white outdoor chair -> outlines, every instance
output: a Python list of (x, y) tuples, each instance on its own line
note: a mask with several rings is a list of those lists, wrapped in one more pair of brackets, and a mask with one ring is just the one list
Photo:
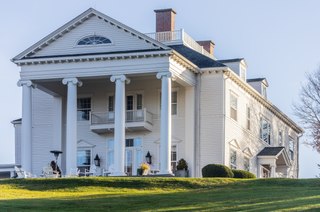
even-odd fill
[(35, 177), (30, 173), (23, 170), (23, 169), (16, 166), (15, 165), (14, 169), (17, 175), (17, 178), (30, 178)]
[(77, 168), (71, 168), (68, 175), (66, 176), (69, 177), (78, 177), (80, 172), (81, 171)]
[(97, 176), (97, 167), (93, 164), (91, 165), (90, 165), (89, 169), (85, 169), (84, 172), (80, 172), (81, 175), (82, 173), (81, 177), (83, 175), (86, 176)]
[(57, 178), (59, 177), (59, 173), (55, 173), (52, 168), (51, 166), (45, 166), (47, 167), (43, 167), (42, 174), (43, 177), (48, 178)]
[(102, 176), (109, 176), (113, 171), (114, 173), (114, 166), (112, 165), (108, 168), (110, 169), (103, 169), (102, 172)]

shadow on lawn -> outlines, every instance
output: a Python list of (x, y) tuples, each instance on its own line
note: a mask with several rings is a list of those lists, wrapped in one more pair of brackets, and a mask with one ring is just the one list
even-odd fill
[(57, 211), (55, 210), (71, 211), (75, 210), (80, 211), (120, 211), (127, 210), (139, 211), (148, 210), (175, 211), (184, 210), (197, 211), (201, 210), (220, 211), (240, 210), (247, 211), (262, 211), (281, 210), (285, 209), (290, 210), (297, 210), (320, 209), (320, 191), (317, 189), (309, 190), (299, 194), (298, 198), (296, 194), (299, 190), (294, 188), (288, 192), (284, 192), (281, 188), (277, 189), (272, 188), (263, 192), (259, 192), (255, 189), (244, 189), (235, 191), (234, 189), (217, 188), (209, 190), (205, 189), (189, 191), (165, 193), (140, 193), (130, 194), (108, 195), (109, 194), (74, 197), (34, 199), (4, 200), (0, 200), (0, 208), (4, 210), (37, 210), (41, 211), (44, 210)]

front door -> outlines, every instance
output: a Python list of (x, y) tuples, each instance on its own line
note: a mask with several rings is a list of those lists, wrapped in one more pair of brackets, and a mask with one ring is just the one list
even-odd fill
[(129, 176), (136, 175), (137, 175), (137, 170), (140, 166), (143, 161), (142, 158), (143, 160), (142, 154), (141, 139), (137, 138), (135, 139), (126, 139), (125, 159), (125, 171)]

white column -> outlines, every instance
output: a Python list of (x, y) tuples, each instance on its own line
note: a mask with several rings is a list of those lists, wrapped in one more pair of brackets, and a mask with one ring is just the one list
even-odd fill
[(195, 158), (195, 87), (191, 86), (189, 87), (185, 87), (185, 158), (188, 164), (189, 174), (190, 177), (195, 177), (195, 168), (194, 164)]
[(171, 80), (172, 74), (169, 72), (159, 72), (156, 77), (161, 80), (161, 114), (160, 137), (160, 170), (159, 174), (172, 174), (171, 167)]
[(110, 78), (111, 82), (115, 82), (115, 114), (114, 137), (114, 172), (110, 174), (113, 176), (126, 176), (124, 168), (125, 162), (125, 82), (128, 83), (131, 81), (124, 75), (115, 75)]
[[(51, 150), (62, 150), (62, 100), (61, 96), (53, 96), (53, 125), (52, 129), (53, 133), (53, 141), (51, 146)], [(61, 156), (60, 154), (58, 161), (59, 166), (61, 167)]]
[(23, 90), (22, 95), (22, 116), (21, 137), (21, 165), (24, 170), (32, 173), (32, 118), (32, 87), (33, 83), (29, 80), (21, 80), (18, 82), (18, 86), (22, 87)]
[(271, 165), (271, 177), (273, 178), (277, 177), (276, 174), (276, 165)]
[(76, 169), (77, 167), (76, 156), (77, 158), (77, 85), (81, 86), (82, 84), (83, 83), (76, 78), (66, 78), (62, 80), (62, 84), (67, 85), (67, 107), (66, 128), (66, 152), (64, 153), (66, 157), (66, 174), (70, 174), (72, 170)]

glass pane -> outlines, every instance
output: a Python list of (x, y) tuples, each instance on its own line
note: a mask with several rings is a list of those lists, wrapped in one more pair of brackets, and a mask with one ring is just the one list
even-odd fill
[(114, 162), (114, 152), (115, 151), (111, 150), (107, 152), (107, 167), (109, 170), (110, 172), (110, 168), (113, 166)]
[(137, 110), (141, 110), (142, 108), (142, 95), (141, 94), (137, 94)]
[(142, 140), (139, 138), (135, 138), (134, 141), (134, 146), (137, 147), (141, 147), (142, 145)]
[(83, 166), (90, 165), (91, 163), (91, 151), (89, 150), (78, 150), (77, 153), (77, 165), (79, 166)]
[(114, 111), (114, 96), (109, 96), (108, 101), (109, 99), (108, 104), (108, 111)]
[(173, 115), (177, 115), (177, 104), (172, 104), (172, 106), (171, 111), (172, 109), (171, 114)]
[(173, 91), (175, 92), (172, 92), (172, 97), (171, 95), (172, 100), (171, 98), (172, 103), (177, 103), (177, 91)]
[(126, 110), (133, 110), (133, 96), (127, 96), (127, 101)]
[(127, 139), (125, 140), (126, 144), (126, 147), (133, 147), (134, 145), (134, 139)]

